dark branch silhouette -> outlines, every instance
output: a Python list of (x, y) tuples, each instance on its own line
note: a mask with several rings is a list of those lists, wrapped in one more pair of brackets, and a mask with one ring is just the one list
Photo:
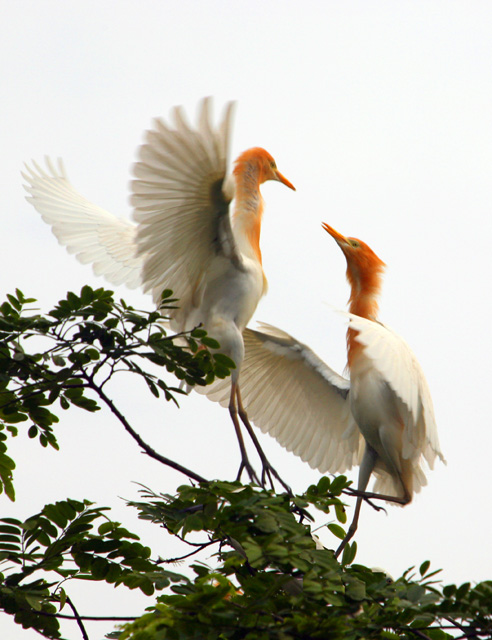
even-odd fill
[(66, 601), (68, 605), (69, 605), (73, 612), (78, 625), (81, 631), (83, 639), (85, 640), (89, 640), (89, 638), (82, 621), (82, 619), (77, 610), (71, 599), (67, 596)]
[(134, 430), (125, 417), (119, 410), (112, 401), (99, 386), (94, 381), (90, 375), (83, 371), (83, 375), (86, 380), (88, 385), (109, 408), (121, 423), (125, 429), (139, 445), (148, 456), (175, 470), (180, 472), (192, 479), (198, 482), (208, 482), (207, 479), (182, 465), (160, 454), (144, 441), (138, 433)]

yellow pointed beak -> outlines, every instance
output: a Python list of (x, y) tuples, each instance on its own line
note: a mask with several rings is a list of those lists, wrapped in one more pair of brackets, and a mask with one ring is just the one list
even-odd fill
[(341, 248), (350, 244), (345, 236), (336, 231), (336, 230), (326, 223), (322, 223), (323, 229), (329, 233), (334, 239)]
[(276, 177), (276, 180), (282, 183), (291, 189), (295, 191), (297, 191), (296, 190), (292, 183), (285, 178), (278, 170), (275, 170), (274, 173)]

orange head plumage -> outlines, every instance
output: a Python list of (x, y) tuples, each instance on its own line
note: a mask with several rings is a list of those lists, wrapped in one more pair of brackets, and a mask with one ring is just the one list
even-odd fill
[(377, 297), (380, 291), (385, 264), (366, 243), (358, 239), (343, 236), (326, 223), (322, 223), (323, 228), (333, 237), (344, 254), (347, 262), (347, 278), (351, 287), (350, 306), (350, 312), (367, 317), (375, 317), (377, 313)]
[(256, 181), (258, 185), (270, 180), (278, 181), (295, 191), (295, 187), (278, 171), (274, 158), (264, 149), (260, 147), (254, 147), (243, 152), (236, 160), (233, 172), (236, 177), (243, 176), (252, 180)]
[[(347, 262), (347, 278), (351, 287), (351, 294), (349, 300), (349, 309), (352, 314), (375, 320), (377, 316), (378, 306), (377, 298), (382, 284), (382, 274), (385, 264), (366, 243), (358, 239), (343, 236), (326, 223), (322, 223), (323, 228), (333, 237), (344, 254)], [(357, 331), (349, 327), (347, 331), (348, 367), (352, 368), (357, 357), (362, 351), (362, 346), (357, 340)]]

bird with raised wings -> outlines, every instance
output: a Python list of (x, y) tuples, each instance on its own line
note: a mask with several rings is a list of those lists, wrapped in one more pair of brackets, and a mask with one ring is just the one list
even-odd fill
[[(30, 201), (61, 243), (82, 262), (92, 264), (95, 273), (118, 285), (124, 283), (131, 287), (141, 286), (159, 305), (163, 289), (172, 289), (180, 307), (169, 312), (171, 328), (179, 332), (190, 330), (200, 325), (220, 343), (220, 351), (230, 357), (236, 364), (229, 381), (229, 409), (241, 450), (241, 464), (238, 475), (245, 469), (254, 481), (257, 477), (247, 455), (238, 418), (238, 414), (254, 442), (263, 464), (262, 483), (272, 474), (278, 476), (263, 452), (242, 405), (239, 382), (244, 350), (242, 334), (267, 286), (260, 251), (260, 235), (263, 207), (260, 185), (269, 180), (277, 181), (294, 190), (293, 185), (280, 173), (272, 156), (260, 147), (249, 149), (237, 157), (231, 177), (227, 175), (232, 103), (227, 104), (221, 123), (214, 129), (210, 117), (210, 99), (203, 99), (196, 128), (189, 125), (181, 107), (175, 107), (173, 126), (157, 118), (139, 151), (139, 159), (135, 165), (131, 199), (136, 224), (121, 219), (89, 202), (71, 186), (60, 160), (57, 167), (47, 159), (47, 171), (35, 163), (23, 173)], [(232, 198), (235, 204), (232, 216), (230, 209)]]
[[(439, 444), (432, 402), (428, 386), (418, 361), (406, 342), (390, 329), (377, 320), (378, 300), (385, 263), (361, 240), (345, 237), (326, 224), (322, 227), (333, 237), (344, 254), (347, 262), (347, 278), (351, 289), (348, 318), (347, 343), (349, 380), (339, 375), (321, 360), (311, 349), (288, 334), (264, 323), (261, 331), (246, 329), (244, 335), (245, 353), (241, 386), (243, 401), (249, 417), (262, 431), (270, 434), (284, 447), (321, 472), (341, 473), (350, 468), (361, 459), (355, 513), (349, 529), (336, 554), (340, 553), (356, 531), (363, 497), (376, 497), (406, 505), (427, 481), (421, 464), (425, 460), (431, 469), (437, 456), (444, 461)], [(209, 398), (224, 403), (224, 385), (220, 382), (202, 390)], [(377, 477), (373, 493), (365, 492), (372, 472)]]

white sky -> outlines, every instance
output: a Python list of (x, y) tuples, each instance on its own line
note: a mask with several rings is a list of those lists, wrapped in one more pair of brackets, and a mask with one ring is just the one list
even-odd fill
[[(237, 99), (232, 154), (259, 144), (270, 151), (297, 193), (271, 182), (263, 187), (266, 206), (261, 246), (270, 289), (254, 317), (281, 327), (315, 349), (332, 367), (341, 372), (345, 365), (343, 321), (329, 307), (344, 308), (348, 295), (343, 255), (319, 224), (324, 220), (344, 234), (364, 239), (388, 265), (381, 303), (381, 319), (405, 337), (418, 356), (431, 386), (446, 466), (440, 465), (428, 475), (429, 485), (406, 509), (388, 507), (388, 516), (363, 508), (358, 536), (358, 562), (384, 568), (394, 576), (428, 558), (448, 583), (492, 578), (490, 497), (492, 433), (489, 414), (492, 375), (490, 368), (490, 210), (492, 199), (492, 6), (490, 2), (424, 1), (201, 1), (19, 0), (2, 4), (0, 26), (2, 228), (0, 298), (17, 287), (39, 299), (45, 311), (69, 290), (106, 284), (67, 254), (24, 198), (19, 171), (24, 160), (63, 156), (71, 182), (90, 200), (121, 216), (130, 216), (127, 185), (137, 146), (154, 116), (167, 116), (171, 107), (182, 103), (193, 118), (200, 97), (214, 95), (217, 115), (226, 100)], [(21, 435), (15, 443), (17, 502), (13, 505), (0, 495), (0, 514), (26, 518), (51, 500), (87, 497), (116, 509), (114, 517), (131, 523), (160, 556), (172, 556), (174, 548), (167, 534), (142, 528), (118, 497), (136, 498), (136, 481), (168, 493), (186, 479), (143, 457), (111, 416), (69, 412), (57, 429), (62, 452), (50, 452)], [(184, 399), (179, 412), (122, 381), (113, 392), (133, 424), (156, 449), (208, 477), (233, 478), (240, 460), (228, 412), (198, 396)], [(146, 601), (137, 594), (92, 586), (75, 590), (75, 604), (84, 615), (140, 613)], [(303, 490), (320, 476), (264, 435), (260, 438), (272, 462), (296, 490)], [(37, 634), (19, 629), (4, 615), (0, 617), (0, 635), (10, 640), (38, 638)], [(141, 307), (150, 308), (150, 299), (122, 288), (116, 294)], [(92, 640), (113, 627), (89, 625)], [(64, 631), (71, 638), (81, 637), (70, 625)]]

